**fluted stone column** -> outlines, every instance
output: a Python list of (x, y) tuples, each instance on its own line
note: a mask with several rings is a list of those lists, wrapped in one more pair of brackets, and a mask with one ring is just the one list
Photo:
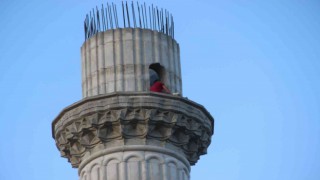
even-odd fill
[(125, 179), (132, 180), (161, 180), (165, 179), (180, 180), (184, 180), (189, 179), (189, 173), (190, 169), (189, 164), (182, 156), (164, 148), (143, 145), (137, 146), (131, 145), (129, 146), (116, 147), (103, 150), (86, 160), (88, 163), (80, 167), (80, 179), (83, 180), (93, 179), (100, 180), (121, 180)]
[(169, 36), (158, 32), (147, 29), (133, 28), (127, 28), (123, 29), (116, 29), (98, 33), (84, 43), (81, 49), (82, 57), (82, 82), (83, 98), (87, 97), (114, 92), (123, 91), (149, 91), (149, 66), (154, 63), (158, 63), (165, 68), (164, 78), (162, 80), (172, 92), (176, 92), (182, 94), (182, 87), (179, 50), (179, 46), (177, 42)]
[[(170, 37), (159, 32), (140, 28), (127, 28), (125, 29), (115, 29), (98, 33), (86, 41), (81, 48), (82, 58), (82, 85), (83, 99), (65, 108), (55, 119), (52, 124), (53, 137), (62, 156), (68, 159), (74, 168), (78, 168), (80, 180), (190, 180), (190, 165), (194, 165), (201, 155), (205, 154), (210, 143), (214, 127), (213, 119), (209, 112), (202, 106), (181, 96), (182, 84), (179, 51), (179, 45)], [(161, 79), (171, 91), (180, 95), (175, 95), (149, 92), (150, 82), (149, 67), (158, 62), (162, 69)]]

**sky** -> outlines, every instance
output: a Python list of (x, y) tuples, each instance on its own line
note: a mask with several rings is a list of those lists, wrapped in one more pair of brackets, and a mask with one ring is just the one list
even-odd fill
[[(175, 38), (180, 45), (183, 88), (183, 95), (205, 107), (215, 119), (215, 132), (207, 155), (202, 156), (196, 165), (191, 168), (191, 179), (212, 180), (216, 179), (229, 180), (320, 180), (320, 28), (320, 0), (221, 0), (144, 0), (148, 4), (153, 4), (167, 9), (173, 14), (175, 22)], [(93, 8), (107, 2), (95, 0), (0, 0), (0, 92), (1, 96), (0, 111), (0, 180), (67, 180), (78, 179), (77, 170), (72, 168), (65, 158), (61, 158), (51, 134), (51, 123), (63, 108), (81, 99), (81, 71), (80, 48), (84, 41), (83, 22), (86, 14)]]

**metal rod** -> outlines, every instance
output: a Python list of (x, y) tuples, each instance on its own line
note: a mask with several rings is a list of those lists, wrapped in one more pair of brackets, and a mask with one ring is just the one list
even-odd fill
[(152, 19), (150, 5), (148, 9), (149, 9), (149, 17), (150, 25), (150, 29), (152, 29)]
[(134, 28), (136, 28), (136, 21), (135, 14), (133, 0), (131, 4), (132, 9), (132, 13), (133, 17)]
[(152, 15), (153, 19), (152, 17), (153, 21), (153, 30), (157, 29), (154, 27), (156, 27), (155, 22), (155, 11), (152, 3)]
[(111, 29), (113, 29), (113, 19), (110, 5), (107, 3), (108, 11), (109, 12), (110, 24)]
[[(122, 1), (122, 12), (123, 28), (142, 28), (160, 32), (174, 38), (174, 23), (173, 16), (166, 9), (160, 8), (151, 4), (151, 6), (147, 6), (146, 3), (142, 3), (136, 2), (136, 6), (132, 0), (131, 3), (131, 10), (130, 7), (130, 3)], [(107, 3), (106, 7), (102, 4), (100, 10), (96, 5), (96, 8), (91, 9), (90, 13), (86, 14), (85, 19), (83, 23), (85, 38), (86, 39), (90, 38), (99, 32), (107, 31), (108, 30), (118, 28), (122, 28), (118, 21), (118, 17), (116, 4), (112, 3)], [(130, 16), (132, 18), (130, 21)], [(137, 16), (136, 11), (138, 14)]]
[(107, 23), (108, 21), (108, 30), (111, 29), (112, 29), (111, 23), (111, 19), (112, 19), (110, 16), (109, 8), (108, 5), (109, 7), (108, 2), (105, 8), (105, 12), (107, 16), (107, 21), (108, 19)]
[(95, 35), (96, 31), (96, 26), (95, 13), (94, 8), (93, 11), (93, 32)]
[(96, 5), (96, 9), (97, 21), (97, 28), (98, 32), (101, 31), (100, 26), (100, 19), (98, 7)]
[(164, 33), (164, 28), (163, 15), (163, 10), (161, 7), (161, 13), (160, 11), (161, 17), (160, 15), (161, 21), (161, 32)]
[(142, 15), (143, 27), (146, 28), (145, 25), (145, 19), (144, 14), (143, 5), (141, 5), (141, 11)]
[(158, 8), (156, 8), (157, 12), (157, 16), (158, 26), (157, 30), (160, 31), (160, 23), (159, 16), (159, 12)]
[(137, 1), (138, 12), (139, 14), (139, 20), (140, 28), (142, 28), (141, 20), (140, 11), (140, 7)]
[(104, 8), (104, 13), (106, 14), (106, 18), (107, 30), (109, 30), (109, 26), (110, 22), (109, 18), (108, 11), (107, 7)]
[(144, 1), (144, 12), (146, 24), (146, 28), (148, 28), (147, 14), (146, 11), (146, 5)]
[(115, 6), (112, 2), (113, 10), (113, 11), (115, 19), (116, 28), (119, 28), (118, 22), (118, 18), (117, 14), (116, 5)]
[(130, 24), (130, 19), (129, 15), (127, 1), (126, 3), (126, 9), (128, 21), (128, 23), (129, 29), (131, 27)]
[(126, 25), (125, 20), (126, 22), (125, 18), (124, 5), (122, 0), (122, 6), (123, 16), (124, 28), (126, 28)]
[(102, 21), (102, 25), (103, 31), (106, 31), (105, 22), (104, 9), (103, 5), (102, 3), (101, 11)]

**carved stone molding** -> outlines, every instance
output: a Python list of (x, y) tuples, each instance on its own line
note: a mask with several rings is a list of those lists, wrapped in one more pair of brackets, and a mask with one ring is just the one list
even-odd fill
[(128, 145), (130, 146), (125, 146), (106, 149), (107, 150), (102, 150), (92, 155), (81, 163), (78, 170), (80, 180), (85, 180), (89, 179), (94, 180), (103, 180), (108, 178), (116, 180), (134, 179), (145, 180), (190, 180), (190, 166), (187, 160), (176, 153), (164, 148), (155, 147), (143, 145)]
[(195, 164), (201, 155), (206, 154), (206, 151), (211, 141), (214, 126), (212, 117), (202, 106), (184, 98), (175, 96), (155, 93), (114, 93), (109, 95), (97, 96), (85, 99), (70, 106), (64, 109), (52, 123), (53, 133), (57, 146), (60, 151), (62, 156), (68, 158), (73, 167), (78, 167), (81, 162), (83, 157), (108, 148), (126, 145), (146, 145), (163, 147), (184, 155), (191, 165)]

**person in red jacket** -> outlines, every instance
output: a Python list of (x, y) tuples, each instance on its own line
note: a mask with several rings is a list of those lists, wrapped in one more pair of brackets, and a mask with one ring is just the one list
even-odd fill
[(157, 80), (156, 80), (150, 88), (150, 91), (155, 92), (161, 92), (168, 93), (169, 95), (170, 91), (161, 81)]

